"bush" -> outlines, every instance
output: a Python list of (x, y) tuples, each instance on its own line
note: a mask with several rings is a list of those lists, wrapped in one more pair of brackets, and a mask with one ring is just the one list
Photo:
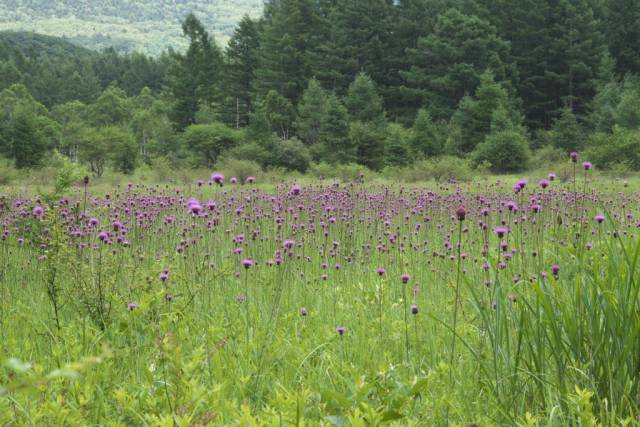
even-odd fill
[(640, 170), (640, 130), (629, 130), (615, 125), (612, 134), (601, 133), (597, 133), (593, 135), (589, 142), (589, 147), (585, 153), (585, 158), (589, 159), (600, 168), (605, 169), (610, 169), (615, 165), (626, 163), (630, 169), (637, 171)]
[(386, 131), (386, 135), (384, 145), (384, 164), (390, 166), (405, 166), (412, 163), (413, 158), (411, 154), (410, 143), (412, 132), (397, 124), (388, 124)]
[(491, 171), (495, 173), (504, 173), (517, 172), (526, 169), (530, 156), (530, 151), (526, 137), (521, 132), (514, 130), (503, 130), (488, 135), (482, 143), (478, 145), (472, 155), (473, 160), (477, 164), (484, 162), (489, 162)]
[(344, 182), (352, 182), (360, 179), (364, 174), (364, 177), (371, 176), (372, 172), (367, 168), (365, 166), (353, 163), (331, 165), (325, 162), (322, 162), (317, 164), (312, 165), (310, 171), (309, 171), (311, 175), (318, 178), (333, 179), (338, 179)]
[(296, 138), (293, 138), (288, 140), (281, 140), (276, 143), (270, 163), (272, 166), (281, 167), (293, 171), (298, 171), (303, 173), (308, 169), (311, 162), (311, 157), (308, 149), (301, 141)]
[(253, 161), (232, 158), (228, 158), (216, 165), (216, 169), (223, 171), (227, 177), (237, 177), (243, 185), (249, 176), (256, 176), (261, 172), (261, 168), (259, 164)]
[(191, 125), (185, 131), (182, 137), (182, 142), (191, 152), (197, 156), (197, 162), (206, 166), (211, 166), (218, 158), (221, 153), (233, 147), (239, 143), (242, 138), (242, 132), (228, 127), (221, 123), (214, 123), (205, 125)]
[(18, 177), (18, 172), (15, 167), (13, 162), (7, 159), (0, 157), (0, 185), (8, 185)]
[(433, 180), (438, 181), (454, 180), (459, 181), (470, 181), (473, 177), (474, 173), (468, 160), (452, 156), (443, 156), (443, 157), (424, 160), (415, 163), (410, 173), (406, 175), (406, 180), (413, 182)]
[(223, 154), (223, 158), (227, 159), (231, 158), (241, 160), (246, 160), (264, 166), (268, 164), (269, 160), (269, 151), (262, 145), (256, 142), (248, 142), (239, 145), (227, 151)]
[(385, 135), (383, 129), (376, 125), (371, 123), (353, 122), (350, 127), (349, 136), (351, 143), (355, 148), (358, 163), (362, 164), (373, 170), (378, 170), (383, 166), (384, 144)]

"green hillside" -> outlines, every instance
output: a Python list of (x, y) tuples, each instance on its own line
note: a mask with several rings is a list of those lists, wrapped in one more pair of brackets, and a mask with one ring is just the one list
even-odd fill
[(187, 45), (182, 35), (180, 22), (189, 13), (194, 13), (214, 36), (219, 44), (225, 44), (237, 23), (245, 13), (253, 17), (261, 15), (263, 0), (223, 0), (219, 1), (189, 0), (108, 0), (97, 2), (90, 0), (5, 0), (0, 3), (0, 30), (25, 31), (61, 37), (85, 47), (98, 50), (112, 46), (120, 52), (139, 51), (153, 55), (157, 55), (169, 45), (179, 50)]
[(3, 31), (0, 34), (0, 58), (4, 59), (14, 53), (19, 53), (27, 57), (34, 57), (44, 55), (50, 58), (66, 58), (73, 57), (77, 58), (93, 56), (95, 53), (85, 48), (58, 37), (44, 35), (27, 32)]

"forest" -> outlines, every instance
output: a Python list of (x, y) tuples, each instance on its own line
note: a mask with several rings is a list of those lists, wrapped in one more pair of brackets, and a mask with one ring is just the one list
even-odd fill
[(137, 52), (122, 54), (113, 49), (92, 52), (61, 39), (26, 33), (7, 32), (0, 34), (0, 150), (6, 168), (39, 168), (55, 150), (100, 177), (107, 169), (131, 174), (140, 165), (180, 168), (207, 167), (231, 160), (249, 170), (329, 171), (352, 164), (408, 179), (438, 165), (459, 178), (479, 173), (513, 173), (563, 161), (571, 150), (585, 152), (599, 170), (623, 175), (640, 169), (640, 3), (632, 0), (366, 0), (275, 0), (266, 2), (260, 19), (242, 18), (224, 47), (193, 13), (181, 22), (186, 50), (168, 48), (156, 57)]
[(91, 0), (3, 0), (0, 4), (0, 31), (5, 30), (32, 32), (61, 37), (85, 47), (96, 50), (112, 48), (119, 52), (126, 53), (137, 51), (149, 54), (158, 55), (169, 46), (176, 48), (186, 48), (186, 42), (181, 36), (181, 22), (186, 15), (193, 12), (217, 38), (226, 43), (236, 24), (244, 14), (258, 18), (262, 9), (262, 0), (205, 1), (199, 0), (105, 0), (98, 2)]

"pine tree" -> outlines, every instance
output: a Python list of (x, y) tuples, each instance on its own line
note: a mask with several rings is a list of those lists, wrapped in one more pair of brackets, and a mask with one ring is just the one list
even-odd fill
[(350, 86), (345, 100), (345, 104), (349, 112), (351, 121), (370, 122), (378, 124), (384, 121), (385, 115), (381, 97), (379, 96), (375, 82), (367, 74), (361, 73), (356, 78)]
[(505, 63), (508, 59), (509, 44), (498, 37), (496, 29), (488, 22), (474, 15), (467, 15), (453, 8), (440, 15), (434, 29), (433, 33), (418, 40), (416, 48), (406, 50), (411, 65), (410, 70), (402, 73), (408, 89), (421, 99), (422, 103), (428, 107), (436, 119), (448, 119), (464, 96), (473, 94), (480, 81), (480, 77), (485, 70), (490, 69), (499, 80), (503, 80), (509, 75), (509, 68)]
[(507, 92), (500, 83), (496, 83), (491, 72), (484, 72), (480, 78), (480, 84), (473, 97), (466, 97), (461, 101), (460, 106), (453, 119), (459, 127), (460, 131), (459, 139), (457, 143), (457, 149), (460, 154), (465, 154), (474, 150), (477, 145), (484, 141), (485, 137), (490, 133), (495, 111), (500, 108), (509, 114), (512, 123), (519, 123), (519, 118)]
[(311, 79), (306, 90), (303, 94), (300, 104), (298, 106), (298, 117), (295, 123), (296, 133), (305, 144), (309, 145), (313, 145), (319, 142), (322, 124), (325, 120), (327, 103), (327, 95), (316, 79)]
[(186, 54), (173, 53), (173, 60), (169, 72), (169, 84), (170, 90), (175, 100), (175, 104), (171, 117), (178, 130), (183, 130), (187, 125), (195, 123), (195, 116), (200, 102), (211, 104), (215, 101), (219, 92), (222, 57), (221, 52), (201, 23), (192, 13), (187, 16), (182, 26), (184, 35), (189, 38), (190, 43)]
[(7, 143), (9, 150), (8, 155), (15, 160), (15, 164), (17, 168), (33, 167), (40, 165), (47, 149), (47, 140), (42, 131), (38, 126), (37, 119), (31, 107), (25, 102), (21, 102), (16, 108), (11, 122), (9, 126), (7, 137)]
[(224, 122), (237, 128), (246, 126), (249, 121), (249, 113), (252, 108), (252, 88), (258, 61), (259, 36), (256, 23), (245, 15), (236, 28), (227, 46), (225, 53), (224, 76), (224, 88), (225, 100), (222, 110), (222, 115)]
[(281, 139), (288, 139), (295, 120), (295, 109), (288, 99), (278, 94), (275, 90), (270, 90), (259, 106), (260, 113), (264, 115), (264, 119), (270, 131), (277, 134)]
[(578, 122), (576, 117), (570, 108), (565, 107), (561, 111), (559, 116), (555, 121), (551, 130), (551, 138), (554, 145), (567, 153), (581, 150), (584, 146), (584, 134), (582, 128)]
[(270, 90), (274, 90), (293, 104), (297, 103), (306, 86), (306, 82), (310, 75), (310, 71), (306, 59), (306, 52), (314, 49), (318, 42), (318, 27), (319, 21), (315, 2), (308, 0), (279, 0), (269, 4), (265, 18), (261, 23), (261, 38), (258, 60), (258, 66), (255, 76), (254, 85), (257, 97), (264, 97)]
[(608, 0), (606, 3), (606, 13), (605, 32), (611, 54), (615, 60), (616, 66), (616, 71), (621, 75), (625, 75), (628, 73), (640, 73), (640, 56), (638, 52), (640, 45), (640, 3), (636, 0)]
[(313, 74), (325, 88), (332, 90), (341, 95), (345, 94), (352, 81), (362, 72), (367, 73), (376, 81), (385, 79), (388, 68), (384, 64), (386, 56), (389, 52), (385, 48), (389, 36), (387, 15), (392, 12), (390, 4), (384, 0), (336, 0), (328, 19), (331, 31), (327, 37), (319, 43), (317, 52), (311, 52), (313, 67)]
[(356, 150), (349, 136), (350, 125), (349, 124), (349, 116), (347, 111), (335, 94), (331, 93), (327, 98), (326, 105), (326, 113), (321, 128), (321, 133), (320, 137), (325, 152), (323, 157), (331, 163), (348, 163), (356, 161)]
[(410, 140), (410, 131), (398, 124), (392, 123), (387, 126), (384, 147), (384, 162), (385, 166), (406, 166), (412, 163), (411, 150), (409, 142)]
[(440, 155), (442, 150), (441, 142), (436, 133), (436, 128), (427, 109), (420, 109), (413, 124), (413, 134), (411, 138), (411, 147), (414, 153), (423, 155), (428, 157), (432, 157)]

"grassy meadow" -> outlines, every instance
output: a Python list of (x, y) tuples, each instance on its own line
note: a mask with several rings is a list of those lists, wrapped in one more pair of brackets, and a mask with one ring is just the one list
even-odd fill
[(11, 425), (197, 426), (202, 425), (283, 426), (295, 425), (360, 426), (500, 425), (555, 426), (635, 425), (638, 416), (640, 354), (639, 259), (640, 180), (603, 177), (580, 161), (565, 164), (563, 176), (500, 177), (486, 176), (466, 182), (430, 181), (405, 184), (383, 177), (366, 175), (347, 181), (300, 176), (261, 176), (234, 183), (234, 177), (203, 171), (179, 179), (159, 181), (155, 176), (109, 177), (86, 183), (64, 171), (49, 180), (17, 179), (0, 189), (0, 424)]

